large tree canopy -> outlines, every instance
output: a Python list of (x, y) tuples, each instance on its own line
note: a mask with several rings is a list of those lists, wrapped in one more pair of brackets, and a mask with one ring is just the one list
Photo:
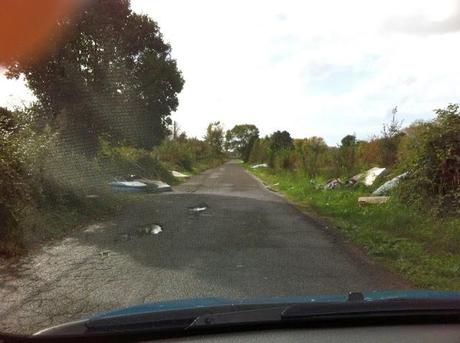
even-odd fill
[(236, 151), (245, 162), (249, 161), (249, 156), (252, 148), (255, 142), (259, 136), (259, 132), (258, 128), (254, 125), (248, 124), (244, 124), (240, 125), (236, 125), (230, 130), (226, 131), (226, 143), (227, 149), (231, 150)]
[(206, 130), (205, 139), (206, 142), (210, 145), (212, 149), (214, 154), (218, 154), (216, 155), (222, 154), (223, 150), (224, 140), (224, 133), (223, 135), (224, 130), (221, 123), (218, 120), (217, 122), (213, 122), (209, 124)]
[(56, 23), (59, 33), (49, 38), (50, 53), (43, 57), (17, 60), (9, 67), (9, 77), (24, 75), (29, 86), (51, 120), (61, 131), (64, 137), (89, 149), (93, 149), (97, 146), (98, 136), (104, 134), (116, 141), (123, 141), (136, 146), (149, 148), (160, 142), (167, 135), (170, 122), (170, 115), (178, 106), (177, 94), (181, 91), (184, 82), (175, 62), (170, 55), (171, 48), (163, 40), (157, 24), (146, 16), (131, 12), (129, 0), (98, 0), (91, 3), (77, 14), (69, 18), (62, 18)]
[(277, 151), (285, 149), (291, 149), (294, 147), (293, 143), (293, 139), (291, 137), (289, 132), (285, 131), (276, 131), (271, 135), (270, 139), (271, 143), (270, 144), (270, 150), (274, 152)]

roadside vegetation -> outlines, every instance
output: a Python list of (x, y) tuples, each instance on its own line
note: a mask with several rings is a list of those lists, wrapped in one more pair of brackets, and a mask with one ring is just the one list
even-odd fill
[[(283, 193), (300, 207), (324, 219), (338, 229), (349, 239), (363, 248), (368, 254), (404, 276), (418, 287), (438, 289), (460, 289), (460, 113), (458, 105), (450, 105), (445, 109), (436, 110), (436, 119), (428, 122), (417, 122), (405, 128), (396, 119), (396, 109), (391, 123), (384, 125), (382, 132), (368, 141), (358, 141), (354, 135), (345, 136), (338, 147), (328, 147), (322, 138), (292, 139), (288, 132), (276, 132), (270, 136), (257, 139), (252, 146), (247, 165), (248, 169), (259, 177), (272, 188)], [(368, 186), (358, 183), (348, 185), (344, 182), (334, 189), (324, 188), (329, 180), (339, 178), (343, 181), (374, 166), (386, 167), (386, 172), (377, 178), (373, 185)], [(358, 204), (358, 197), (368, 196), (384, 182), (406, 171), (408, 175), (400, 181), (397, 186), (388, 192), (389, 201), (382, 204)], [(255, 164), (267, 164), (258, 168), (253, 168)]]
[(126, 194), (114, 194), (108, 184), (115, 177), (122, 177), (133, 174), (174, 184), (180, 182), (171, 175), (172, 170), (192, 174), (221, 163), (226, 157), (216, 139), (220, 135), (223, 143), (223, 130), (219, 123), (210, 124), (205, 139), (189, 138), (169, 117), (178, 105), (178, 95), (184, 84), (184, 80), (171, 54), (171, 48), (163, 39), (157, 24), (151, 18), (131, 12), (129, 1), (119, 0), (108, 1), (94, 1), (75, 16), (64, 18), (56, 23), (60, 34), (49, 38), (50, 50), (40, 56), (16, 56), (5, 66), (9, 78), (24, 77), (36, 98), (35, 103), (24, 108), (12, 109), (0, 108), (0, 255), (13, 256), (27, 252), (37, 243), (59, 237), (90, 220), (112, 214), (132, 198)]

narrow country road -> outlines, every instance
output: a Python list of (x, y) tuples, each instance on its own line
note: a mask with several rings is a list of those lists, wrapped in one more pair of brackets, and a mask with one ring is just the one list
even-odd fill
[[(0, 270), (0, 331), (30, 333), (48, 326), (82, 318), (98, 312), (139, 303), (190, 297), (214, 297), (241, 298), (292, 295), (312, 295), (345, 293), (349, 291), (402, 288), (404, 283), (393, 275), (363, 259), (326, 228), (316, 223), (278, 195), (273, 193), (236, 163), (229, 162), (222, 166), (193, 177), (170, 193), (147, 195), (132, 204), (110, 222), (96, 223), (58, 242), (51, 243), (13, 265), (4, 263)], [(160, 225), (163, 231), (153, 235), (148, 229), (154, 224)]]

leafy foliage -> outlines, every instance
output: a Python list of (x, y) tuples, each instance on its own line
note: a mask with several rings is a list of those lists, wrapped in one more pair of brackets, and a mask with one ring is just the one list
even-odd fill
[(210, 145), (215, 155), (221, 155), (223, 154), (224, 144), (224, 130), (220, 122), (218, 121), (209, 124), (206, 130), (205, 141), (206, 142)]
[(146, 16), (136, 14), (131, 11), (127, 0), (99, 0), (93, 2), (77, 15), (70, 18), (64, 18), (57, 23), (63, 35), (50, 37), (51, 52), (45, 58), (37, 59), (32, 57), (15, 61), (9, 68), (9, 77), (24, 75), (30, 88), (38, 99), (46, 114), (62, 132), (63, 137), (75, 147), (80, 146), (83, 153), (92, 154), (96, 152), (99, 134), (107, 134), (115, 141), (123, 140), (137, 147), (150, 148), (161, 141), (168, 133), (167, 127), (170, 123), (169, 115), (178, 106), (177, 93), (181, 91), (184, 82), (175, 62), (170, 56), (171, 48), (163, 40), (157, 24)]
[(418, 124), (417, 129), (413, 130), (404, 143), (406, 150), (409, 146), (412, 151), (404, 165), (409, 172), (409, 178), (400, 186), (400, 196), (409, 201), (424, 207), (432, 208), (435, 214), (460, 214), (460, 116), (459, 105), (451, 104), (445, 109), (436, 109), (437, 118), (431, 122)]
[(254, 125), (248, 124), (243, 124), (241, 125), (236, 125), (230, 130), (226, 131), (226, 148), (229, 150), (236, 151), (243, 160), (245, 162), (247, 162), (253, 146), (256, 141), (259, 137), (259, 132), (258, 128)]
[(271, 135), (270, 140), (270, 148), (271, 152), (274, 152), (286, 149), (291, 149), (294, 147), (293, 142), (293, 140), (290, 135), (289, 132), (285, 131), (276, 131)]

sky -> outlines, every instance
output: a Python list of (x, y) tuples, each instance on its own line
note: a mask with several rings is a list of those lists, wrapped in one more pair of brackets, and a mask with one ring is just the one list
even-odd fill
[[(208, 122), (220, 120), (227, 130), (240, 123), (256, 124), (263, 136), (277, 130), (288, 130), (294, 138), (322, 136), (329, 145), (336, 145), (346, 134), (356, 134), (359, 139), (366, 139), (381, 132), (382, 124), (391, 120), (391, 108), (398, 106), (397, 118), (407, 125), (418, 119), (428, 120), (434, 117), (433, 110), (460, 101), (460, 0), (394, 0), (376, 1), (362, 0), (282, 1), (260, 0), (132, 0), (132, 9), (139, 13), (147, 14), (158, 23), (165, 40), (172, 45), (172, 57), (176, 59), (185, 79), (185, 86), (179, 97), (179, 107), (172, 117), (189, 136), (202, 137)], [(12, 106), (28, 102), (33, 98), (21, 80), (13, 81), (0, 78), (0, 105)]]

